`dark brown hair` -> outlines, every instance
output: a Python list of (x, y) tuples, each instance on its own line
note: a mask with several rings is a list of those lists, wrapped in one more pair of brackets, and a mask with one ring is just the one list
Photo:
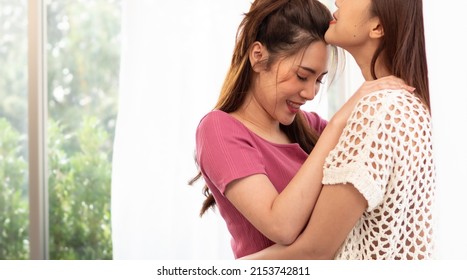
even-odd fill
[[(332, 18), (330, 11), (320, 2), (316, 0), (257, 0), (252, 3), (250, 10), (245, 15), (237, 31), (236, 43), (233, 54), (230, 67), (225, 78), (215, 109), (230, 113), (236, 111), (243, 104), (252, 81), (252, 70), (249, 60), (249, 52), (253, 43), (257, 41), (261, 43), (267, 48), (269, 56), (265, 63), (267, 69), (281, 58), (292, 56), (303, 50), (312, 43), (318, 41), (324, 42), (324, 35)], [(318, 138), (317, 133), (311, 129), (304, 115), (299, 113), (290, 125), (280, 125), (280, 127), (292, 141), (298, 143), (305, 152), (310, 153)], [(203, 215), (206, 210), (215, 205), (215, 200), (205, 184), (203, 192), (206, 197), (199, 215)], [(201, 177), (201, 172), (188, 183), (192, 184)]]
[(379, 46), (373, 57), (371, 67), (371, 72), (374, 79), (377, 79), (375, 72), (375, 67), (376, 61), (380, 55), (383, 62), (393, 75), (402, 78), (407, 84), (416, 88), (416, 93), (426, 104), (430, 109), (430, 104), (427, 63), (425, 45), (423, 10), (422, 0), (373, 0), (370, 9), (371, 15), (379, 18), (384, 30), (384, 35)]

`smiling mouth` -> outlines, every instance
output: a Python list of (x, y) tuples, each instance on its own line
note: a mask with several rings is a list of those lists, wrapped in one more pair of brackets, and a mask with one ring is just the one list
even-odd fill
[(287, 104), (291, 107), (298, 110), (303, 104), (299, 103), (297, 103), (287, 100)]

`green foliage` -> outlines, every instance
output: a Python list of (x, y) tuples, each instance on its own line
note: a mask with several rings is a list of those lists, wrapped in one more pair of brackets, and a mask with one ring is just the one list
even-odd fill
[[(82, 121), (79, 129), (75, 135), (63, 136), (64, 126), (52, 121), (49, 126), (49, 163), (50, 167), (49, 182), (49, 216), (50, 232), (49, 247), (51, 259), (112, 259), (112, 252), (110, 218), (110, 202), (109, 198), (111, 171), (111, 160), (105, 148), (109, 137), (107, 132), (102, 128), (95, 117), (85, 117)], [(64, 148), (68, 137), (76, 138), (81, 150), (71, 154), (67, 154)]]
[(26, 189), (27, 173), (27, 162), (22, 156), (23, 152), (22, 149), (23, 145), (18, 145), (18, 143), (24, 143), (24, 139), (21, 136), (11, 125), (6, 119), (0, 117), (0, 259), (27, 259), (29, 250), (28, 247), (28, 202)]
[(27, 50), (27, 0), (0, 0), (0, 27), (1, 25), (0, 37), (0, 118), (6, 118), (14, 128), (20, 131), (24, 130), (26, 124), (23, 117), (27, 114), (27, 102), (25, 102), (27, 95), (27, 80), (28, 74), (27, 65), (28, 61)]
[(120, 0), (84, 0), (82, 1), (51, 1), (47, 8), (47, 35), (48, 41), (47, 54), (48, 73), (49, 151), (49, 187), (50, 231), (49, 250), (51, 259), (112, 259), (112, 251), (110, 221), (110, 188), (112, 147), (117, 106), (118, 79), (120, 58)]
[[(64, 126), (54, 121), (49, 122), (49, 208), (49, 250), (51, 259), (112, 259), (112, 252), (110, 215), (110, 198), (111, 159), (107, 152), (109, 136), (95, 117), (84, 117), (76, 134), (68, 135), (63, 134)], [(29, 258), (28, 241), (28, 213), (27, 180), (27, 161), (21, 156), (24, 145), (17, 145), (25, 141), (19, 133), (4, 119), (0, 119), (0, 259), (25, 259)], [(64, 148), (69, 138), (76, 138), (80, 150), (74, 153), (70, 153)]]
[[(47, 77), (48, 91), (48, 107), (50, 118), (57, 120), (66, 120), (67, 124), (65, 133), (75, 131), (80, 124), (80, 116), (84, 114), (98, 116), (112, 139), (116, 116), (119, 67), (120, 61), (120, 1), (106, 0), (56, 1), (49, 3), (47, 10), (47, 36), (48, 40), (47, 57), (48, 73)], [(78, 149), (76, 141), (68, 141), (67, 145), (69, 149)]]

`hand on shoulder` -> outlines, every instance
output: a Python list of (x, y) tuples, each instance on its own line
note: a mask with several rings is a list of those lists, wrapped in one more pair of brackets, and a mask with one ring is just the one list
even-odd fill
[(406, 90), (410, 92), (414, 92), (415, 88), (406, 84), (405, 81), (397, 77), (390, 75), (375, 80), (369, 81), (365, 81), (359, 88), (346, 102), (336, 113), (331, 120), (330, 123), (341, 126), (345, 126), (345, 125), (353, 110), (360, 100), (364, 97), (374, 92), (386, 89), (396, 90), (397, 89), (402, 89)]

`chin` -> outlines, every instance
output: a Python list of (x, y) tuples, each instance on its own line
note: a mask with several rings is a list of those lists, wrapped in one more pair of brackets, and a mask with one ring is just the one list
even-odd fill
[(336, 45), (337, 41), (336, 43), (336, 36), (334, 36), (333, 31), (334, 30), (328, 29), (327, 32), (326, 32), (324, 37), (325, 41), (327, 44)]
[(293, 118), (279, 122), (283, 125), (286, 126), (288, 126), (293, 123), (293, 122), (295, 118), (294, 116)]

